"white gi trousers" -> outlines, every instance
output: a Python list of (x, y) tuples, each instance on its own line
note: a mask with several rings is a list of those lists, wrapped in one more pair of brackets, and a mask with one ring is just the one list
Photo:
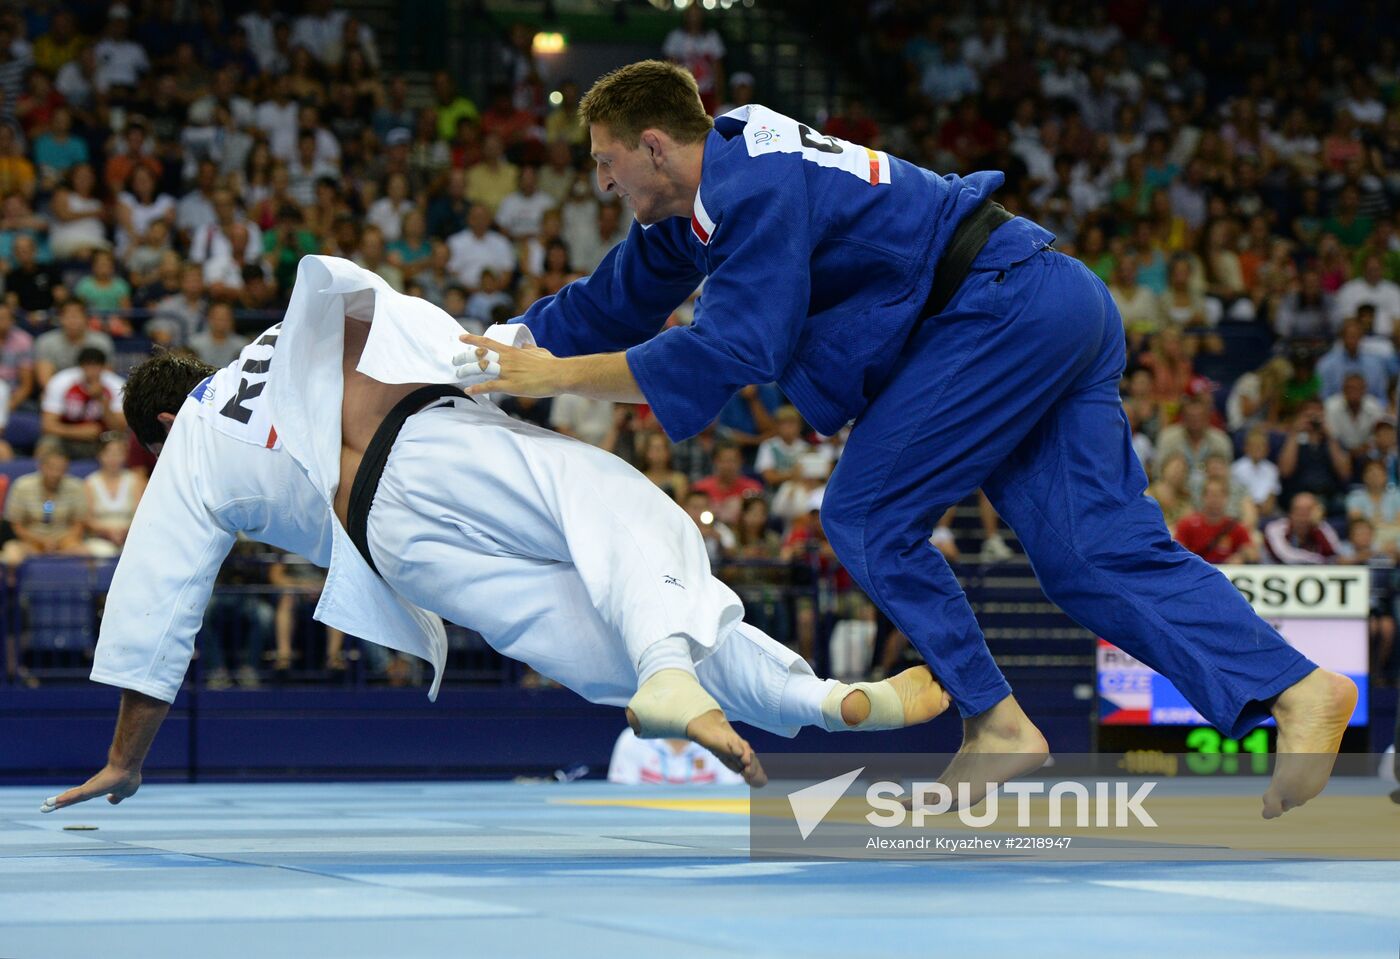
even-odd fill
[(784, 689), (794, 675), (818, 683), (804, 659), (744, 622), (741, 602), (731, 589), (712, 576), (703, 539), (688, 515), (644, 476), (616, 456), (573, 439), (510, 418), (491, 405), (463, 397), (419, 412), (407, 418), (390, 452), (367, 521), (367, 540), (375, 565), (388, 585), (410, 602), (481, 634), (494, 649), (531, 667), (594, 702), (624, 706), (637, 689), (637, 664), (648, 645), (673, 635), (687, 638), (698, 678), (730, 718), (784, 735), (795, 735), (797, 716), (779, 715)]

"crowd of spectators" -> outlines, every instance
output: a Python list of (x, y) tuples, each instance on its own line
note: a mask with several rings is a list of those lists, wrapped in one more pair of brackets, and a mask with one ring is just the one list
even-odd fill
[[(1145, 2), (940, 4), (896, 1), (850, 7), (853, 67), (868, 81), (822, 121), (824, 132), (885, 150), (942, 173), (998, 169), (1007, 177), (997, 199), (1055, 232), (1057, 250), (1079, 257), (1108, 285), (1128, 329), (1124, 405), (1153, 495), (1182, 545), (1214, 562), (1354, 563), (1374, 568), (1377, 644), (1392, 637), (1400, 527), (1394, 387), (1400, 368), (1400, 61), (1394, 36), (1370, 4), (1338, 15), (1306, 3), (1284, 18), (1279, 4), (1180, 9)], [(50, 456), (91, 457), (108, 431), (120, 428), (120, 359), (153, 343), (224, 365), (285, 301), (303, 254), (349, 256), (397, 289), (432, 300), (473, 331), (515, 315), (596, 266), (631, 227), (628, 208), (598, 191), (577, 109), (580, 87), (536, 60), (530, 26), (516, 23), (500, 44), (499, 84), (473, 99), (443, 70), (423, 93), (383, 67), (374, 31), (327, 0), (189, 5), (190, 18), (172, 19), (172, 4), (40, 3), (0, 10), (0, 380), (5, 415), (33, 411)], [(837, 565), (816, 512), (843, 438), (815, 436), (772, 384), (742, 390), (703, 434), (673, 446), (645, 409), (584, 399), (501, 400), (506, 411), (623, 455), (685, 507), (702, 531), (717, 571), (737, 587), (760, 625), (811, 656), (819, 616), (842, 620), (856, 648), (872, 644), (877, 616)], [(723, 27), (692, 4), (658, 51), (695, 72), (707, 107), (718, 112), (765, 96), (724, 44)], [(978, 501), (984, 563), (1012, 557), (986, 499)], [(239, 614), (270, 636), (278, 666), (291, 657), (281, 611)], [(932, 532), (932, 545), (960, 561), (951, 510)], [(221, 655), (219, 681), (238, 674), (262, 653)], [(5, 561), (19, 562), (34, 540), (16, 528)], [(87, 525), (63, 550), (105, 539)], [(326, 663), (341, 663), (339, 643), (326, 642)], [(690, 322), (690, 302), (670, 322)]]

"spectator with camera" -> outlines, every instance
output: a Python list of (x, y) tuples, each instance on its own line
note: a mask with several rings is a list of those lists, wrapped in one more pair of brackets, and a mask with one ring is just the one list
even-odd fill
[(1283, 495), (1290, 502), (1294, 502), (1299, 494), (1308, 493), (1324, 504), (1324, 508), (1341, 505), (1341, 498), (1352, 475), (1353, 466), (1351, 457), (1339, 441), (1328, 431), (1321, 402), (1310, 400), (1304, 404), (1291, 425), (1278, 457), (1278, 463)]

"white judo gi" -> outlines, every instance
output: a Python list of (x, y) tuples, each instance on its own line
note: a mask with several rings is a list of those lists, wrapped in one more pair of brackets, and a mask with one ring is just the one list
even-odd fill
[(743, 622), (739, 597), (711, 575), (703, 539), (685, 514), (647, 479), (617, 457), (570, 438), (511, 419), (484, 398), (443, 399), (407, 419), (389, 455), (368, 519), (368, 545), (380, 576), (366, 563), (333, 513), (340, 463), (344, 315), (367, 313), (371, 294), (373, 321), (358, 371), (385, 382), (456, 382), (450, 359), (460, 348), (457, 324), (436, 306), (392, 291), (378, 276), (339, 258), (304, 257), (285, 318), (192, 392), (174, 423), (133, 523), (108, 596), (91, 677), (172, 702), (183, 679), (217, 572), (238, 533), (300, 555), (329, 570), (315, 616), (321, 623), (431, 662), (435, 699), (447, 652), (441, 617), (477, 631), (495, 648), (596, 702), (624, 705), (637, 689), (637, 664), (648, 645), (675, 635), (687, 638), (699, 680), (732, 719), (791, 736), (801, 724), (822, 724), (821, 700), (834, 684), (818, 680), (802, 658)]

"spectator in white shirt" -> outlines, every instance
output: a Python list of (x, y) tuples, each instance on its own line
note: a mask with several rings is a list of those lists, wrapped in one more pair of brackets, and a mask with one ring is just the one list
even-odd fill
[(53, 86), (65, 99), (69, 107), (76, 111), (84, 111), (92, 107), (97, 89), (97, 59), (93, 46), (86, 46), (81, 50), (76, 58), (63, 65), (57, 72)]
[(343, 33), (344, 22), (348, 16), (347, 12), (333, 9), (331, 0), (309, 0), (306, 13), (292, 22), (291, 45), (305, 47), (318, 61), (325, 64), (339, 61), (337, 52)]
[(173, 223), (176, 213), (176, 201), (169, 194), (159, 193), (155, 176), (147, 166), (137, 166), (128, 177), (129, 189), (119, 194), (117, 204), (117, 218), (119, 226), (117, 234), (117, 248), (124, 253), (132, 246), (141, 242), (152, 224), (162, 220), (169, 224)]
[(964, 40), (962, 46), (962, 55), (965, 62), (979, 73), (984, 73), (990, 68), (1002, 62), (1006, 57), (1006, 32), (1001, 29), (997, 18), (990, 14), (982, 14), (979, 18), (978, 31)]
[(367, 212), (366, 219), (380, 230), (386, 243), (397, 242), (403, 234), (403, 221), (407, 214), (415, 208), (415, 203), (409, 197), (409, 181), (405, 174), (396, 172), (389, 175), (385, 182), (385, 194), (374, 201)]
[(354, 43), (362, 49), (368, 62), (377, 67), (378, 54), (374, 36), (368, 26), (353, 20), (347, 11), (333, 9), (330, 0), (309, 0), (307, 13), (294, 21), (291, 32), (290, 45), (304, 47), (322, 64), (333, 67), (339, 65), (349, 44)]
[(1329, 431), (1348, 452), (1355, 454), (1369, 443), (1374, 427), (1386, 414), (1386, 408), (1379, 399), (1368, 393), (1366, 379), (1359, 373), (1352, 372), (1345, 376), (1341, 392), (1327, 398), (1324, 403), (1325, 420)]
[(297, 125), (298, 136), (309, 131), (315, 136), (316, 154), (317, 159), (339, 166), (341, 159), (341, 149), (339, 141), (333, 133), (322, 125), (319, 110), (313, 105), (306, 104), (299, 107)]
[(465, 287), (475, 290), (480, 284), (481, 272), (487, 268), (510, 274), (515, 270), (516, 254), (513, 246), (503, 234), (491, 229), (491, 213), (484, 205), (475, 204), (468, 213), (468, 228), (447, 238), (450, 252), (449, 269)]
[(216, 223), (217, 219), (211, 198), (214, 191), (218, 173), (217, 166), (211, 158), (198, 162), (193, 188), (178, 200), (176, 207), (176, 228), (187, 237), (192, 237), (202, 229)]
[(1369, 332), (1382, 337), (1390, 337), (1400, 313), (1400, 285), (1384, 278), (1384, 265), (1380, 256), (1372, 254), (1365, 258), (1362, 275), (1343, 284), (1337, 292), (1333, 305), (1334, 323), (1338, 325), (1346, 319), (1356, 315), (1360, 305), (1369, 304), (1375, 307), (1374, 329)]
[(608, 769), (608, 780), (613, 783), (628, 785), (697, 785), (742, 783), (742, 777), (726, 768), (709, 751), (685, 739), (640, 739), (627, 727), (619, 736), (614, 747)]
[(98, 93), (106, 93), (112, 86), (136, 87), (144, 74), (150, 70), (151, 65), (144, 48), (129, 38), (130, 18), (131, 14), (127, 5), (118, 3), (109, 8), (106, 29), (103, 38), (93, 48), (96, 61), (95, 85)]
[(801, 435), (802, 419), (795, 407), (784, 405), (775, 412), (774, 417), (777, 433), (759, 444), (755, 461), (755, 469), (762, 477), (769, 489), (775, 490), (785, 482), (796, 477), (801, 457), (811, 451), (811, 446)]
[(277, 0), (257, 0), (254, 10), (245, 13), (238, 18), (237, 22), (246, 35), (249, 49), (264, 73), (272, 72), (276, 56), (275, 26), (283, 17), (277, 10)]
[(189, 257), (191, 261), (202, 264), (212, 258), (231, 255), (232, 247), (229, 237), (229, 230), (235, 223), (242, 224), (247, 230), (249, 241), (244, 247), (243, 262), (249, 264), (258, 262), (262, 254), (262, 231), (242, 215), (230, 190), (221, 188), (214, 191), (211, 199), (216, 221), (196, 231), (191, 238)]
[(599, 208), (596, 228), (590, 233), (579, 237), (577, 241), (569, 244), (571, 266), (583, 274), (591, 274), (598, 266), (609, 251), (626, 237), (629, 228), (622, 223), (621, 207), (618, 202), (604, 204)]
[(1244, 455), (1234, 462), (1231, 468), (1231, 478), (1245, 488), (1255, 503), (1261, 516), (1268, 516), (1276, 510), (1276, 498), (1281, 490), (1278, 466), (1268, 458), (1269, 444), (1267, 433), (1261, 429), (1254, 429), (1246, 436), (1244, 447)]
[(538, 189), (539, 172), (536, 166), (524, 166), (520, 171), (517, 190), (504, 198), (496, 212), (496, 221), (501, 230), (514, 240), (519, 241), (535, 236), (540, 232), (542, 219), (545, 213), (557, 206), (553, 198)]
[(292, 97), (288, 75), (277, 76), (272, 85), (272, 97), (258, 104), (255, 110), (255, 125), (268, 136), (269, 147), (274, 156), (285, 162), (290, 161), (295, 154), (298, 123), (298, 106)]
[(563, 394), (554, 398), (550, 411), (550, 426), (559, 432), (595, 446), (600, 446), (613, 427), (614, 413), (614, 404), (609, 401), (569, 394)]
[(1087, 79), (1074, 63), (1073, 52), (1066, 46), (1061, 45), (1054, 50), (1052, 67), (1041, 76), (1041, 93), (1049, 100), (1073, 101), (1087, 88)]
[(303, 131), (298, 134), (296, 155), (287, 166), (289, 181), (288, 194), (299, 204), (306, 208), (314, 204), (316, 183), (325, 177), (335, 181), (339, 176), (339, 170), (336, 165), (320, 157), (316, 150), (316, 137), (314, 131)]
[(220, 244), (215, 253), (203, 262), (203, 279), (211, 297), (217, 300), (236, 299), (244, 284), (243, 272), (245, 264), (252, 264), (258, 262), (260, 250), (251, 246), (249, 224), (235, 222), (229, 225), (222, 235), (227, 244)]

